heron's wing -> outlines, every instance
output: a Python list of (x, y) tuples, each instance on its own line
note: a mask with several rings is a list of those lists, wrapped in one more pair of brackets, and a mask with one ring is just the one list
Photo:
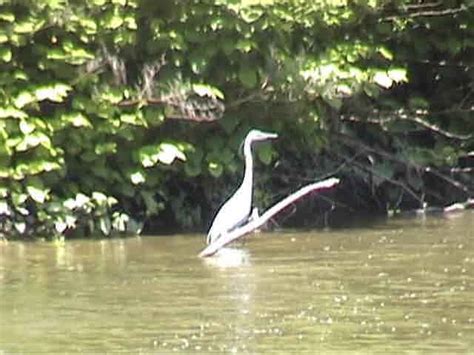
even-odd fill
[(247, 203), (242, 203), (239, 199), (240, 195), (236, 194), (224, 204), (218, 212), (209, 230), (208, 235), (208, 240), (213, 239), (217, 237), (221, 234), (225, 233), (234, 228), (240, 225), (247, 220), (250, 213), (250, 204), (245, 201)]

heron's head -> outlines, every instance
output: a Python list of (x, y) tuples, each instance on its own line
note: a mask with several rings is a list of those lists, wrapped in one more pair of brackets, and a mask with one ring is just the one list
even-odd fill
[(270, 139), (274, 139), (278, 137), (279, 136), (275, 133), (266, 132), (255, 129), (252, 129), (247, 135), (245, 139), (245, 141), (250, 143), (256, 141), (260, 141)]

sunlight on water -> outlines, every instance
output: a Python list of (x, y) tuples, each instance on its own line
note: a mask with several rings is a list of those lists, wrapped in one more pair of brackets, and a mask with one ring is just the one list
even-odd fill
[(275, 351), (284, 353), (357, 351), (362, 352), (465, 352), (474, 351), (474, 212), (468, 212), (449, 216), (396, 219), (372, 227), (327, 231), (262, 234), (252, 236), (246, 243), (223, 249), (213, 258), (201, 259), (196, 256), (203, 247), (202, 236), (147, 237), (119, 240), (68, 242), (64, 245), (13, 242), (0, 244), (0, 352), (131, 351), (136, 352), (207, 352), (212, 351), (236, 353)]
[(207, 258), (202, 259), (204, 263), (213, 267), (224, 268), (237, 267), (245, 265), (249, 265), (250, 261), (250, 255), (248, 251), (241, 249), (226, 247), (218, 251), (213, 257)]

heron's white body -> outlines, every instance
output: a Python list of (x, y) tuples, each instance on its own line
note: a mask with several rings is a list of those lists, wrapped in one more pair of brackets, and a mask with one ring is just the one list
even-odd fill
[(229, 232), (245, 222), (249, 217), (251, 212), (252, 206), (253, 180), (253, 161), (251, 148), (252, 142), (272, 138), (276, 138), (277, 134), (263, 132), (258, 130), (252, 130), (247, 135), (244, 142), (245, 169), (244, 176), (241, 184), (232, 197), (227, 201), (223, 205), (218, 212), (207, 235), (207, 243), (210, 244), (222, 235)]

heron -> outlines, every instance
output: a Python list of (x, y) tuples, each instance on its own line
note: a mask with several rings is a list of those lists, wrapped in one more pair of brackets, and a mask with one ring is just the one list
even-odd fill
[[(241, 184), (235, 192), (222, 206), (217, 213), (209, 230), (206, 241), (209, 244), (241, 225), (250, 217), (251, 213), (253, 186), (253, 170), (252, 143), (269, 139), (274, 139), (279, 136), (274, 133), (264, 132), (253, 128), (247, 135), (243, 143), (244, 146), (245, 168), (243, 179)], [(251, 215), (255, 217), (255, 210)]]

